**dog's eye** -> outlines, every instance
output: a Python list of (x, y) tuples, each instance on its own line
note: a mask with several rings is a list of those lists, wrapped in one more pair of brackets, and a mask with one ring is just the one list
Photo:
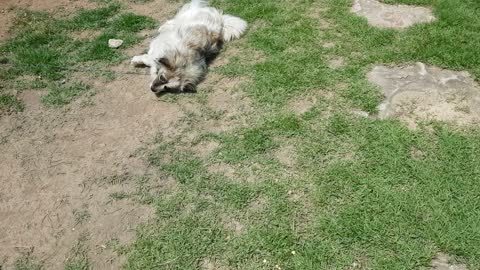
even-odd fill
[(159, 78), (161, 83), (166, 83), (167, 81), (166, 77), (162, 74), (161, 76), (160, 74), (160, 78)]

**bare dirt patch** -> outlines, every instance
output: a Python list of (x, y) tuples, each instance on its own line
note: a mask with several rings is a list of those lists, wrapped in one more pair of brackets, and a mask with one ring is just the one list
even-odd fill
[(206, 258), (200, 262), (200, 269), (207, 270), (227, 270), (230, 268), (227, 268), (222, 265), (214, 259)]
[(307, 16), (316, 20), (317, 21), (317, 25), (319, 29), (324, 30), (332, 28), (333, 24), (329, 21), (328, 21), (323, 18), (325, 13), (328, 12), (328, 8), (326, 8), (318, 3), (317, 4), (313, 4), (309, 10), (307, 12)]
[(293, 100), (289, 102), (288, 106), (289, 110), (298, 115), (304, 114), (305, 113), (309, 111), (317, 102), (317, 98), (312, 96), (309, 96), (309, 97), (293, 99)]
[(331, 101), (335, 98), (340, 98), (335, 95), (335, 91), (342, 89), (341, 86), (337, 86), (331, 90), (319, 89), (312, 89), (311, 92), (303, 96), (295, 97), (291, 99), (287, 105), (287, 109), (292, 112), (298, 115), (301, 115), (309, 111), (317, 105), (321, 104), (325, 101)]
[(418, 23), (427, 23), (436, 20), (430, 8), (407, 5), (390, 5), (382, 3), (376, 0), (355, 0), (351, 10), (353, 12), (360, 16), (367, 18), (369, 24), (376, 27), (402, 29), (407, 28)]
[(345, 66), (345, 59), (342, 57), (335, 57), (331, 59), (330, 59), (327, 64), (329, 68), (334, 69), (339, 69)]
[(211, 153), (218, 148), (219, 144), (218, 142), (212, 141), (205, 141), (198, 144), (193, 147), (193, 151), (202, 158), (205, 158)]
[(128, 6), (128, 10), (133, 13), (146, 16), (151, 17), (160, 22), (160, 23), (164, 23), (167, 19), (174, 16), (181, 5), (181, 2), (177, 1), (161, 0), (157, 0), (145, 3), (125, 0), (121, 1)]
[(468, 72), (460, 72), (447, 70), (432, 66), (427, 66), (422, 63), (418, 63), (414, 65), (395, 67), (377, 66), (367, 75), (370, 82), (374, 83), (382, 88), (386, 98), (379, 108), (379, 117), (382, 119), (392, 117), (396, 117), (407, 123), (410, 127), (415, 128), (418, 121), (426, 121), (433, 120), (450, 122), (462, 125), (472, 125), (480, 123), (480, 87), (472, 78)]
[(327, 42), (323, 43), (322, 47), (326, 49), (331, 49), (335, 47), (337, 45), (333, 42)]
[[(102, 248), (111, 239), (130, 240), (134, 234), (134, 227), (151, 216), (150, 208), (132, 204), (129, 200), (113, 201), (109, 196), (116, 188), (108, 187), (85, 186), (86, 181), (110, 175), (116, 175), (124, 173), (145, 174), (148, 169), (141, 158), (131, 155), (158, 132), (169, 128), (182, 114), (176, 105), (161, 102), (148, 92), (148, 81), (141, 76), (124, 76), (106, 85), (96, 85), (95, 88), (103, 90), (94, 97), (94, 106), (81, 106), (81, 100), (65, 109), (46, 109), (37, 100), (41, 92), (26, 92), (21, 95), (26, 103), (26, 110), (22, 113), (0, 118), (0, 133), (5, 142), (0, 145), (2, 163), (0, 165), (2, 189), (0, 219), (0, 253), (7, 257), (7, 267), (18, 255), (19, 248), (33, 248), (35, 256), (45, 261), (45, 267), (52, 269), (61, 268), (73, 244), (82, 232), (88, 232), (92, 264), (101, 269), (118, 268), (121, 261), (111, 257), (113, 255)], [(86, 208), (90, 217), (84, 224), (78, 224), (73, 211)], [(124, 190), (132, 189), (125, 184)]]
[(235, 177), (235, 169), (229, 165), (224, 163), (217, 163), (213, 164), (208, 167), (208, 171), (211, 173), (224, 175), (224, 176), (229, 178), (230, 179), (234, 179)]
[[(232, 116), (229, 114), (235, 114), (235, 111), (242, 110), (246, 110), (250, 108), (251, 101), (241, 92), (235, 91), (237, 87), (249, 80), (246, 78), (224, 78), (215, 81), (215, 91), (209, 95), (208, 102), (208, 106), (215, 111), (218, 112), (224, 113), (226, 117)], [(237, 109), (232, 111), (232, 107), (233, 108)]]
[(223, 222), (224, 228), (232, 232), (236, 235), (241, 235), (246, 232), (244, 231), (246, 230), (245, 225), (240, 222), (236, 219), (232, 218), (226, 218)]
[(288, 145), (282, 147), (275, 152), (275, 155), (282, 165), (289, 167), (293, 167), (295, 165), (296, 161), (296, 154), (297, 156), (295, 149), (292, 145)]

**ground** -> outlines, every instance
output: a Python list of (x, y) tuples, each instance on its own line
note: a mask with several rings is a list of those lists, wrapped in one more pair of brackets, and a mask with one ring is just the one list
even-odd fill
[[(225, 46), (196, 93), (158, 96), (149, 93), (147, 71), (129, 66), (129, 57), (144, 52), (158, 24), (174, 14), (182, 2), (165, 0), (25, 1), (1, 2), (0, 33), (0, 260), (0, 269), (427, 269), (476, 269), (480, 268), (480, 214), (478, 203), (480, 171), (478, 113), (480, 64), (478, 2), (474, 0), (376, 0), (211, 1), (213, 5), (250, 22), (246, 36)], [(125, 41), (118, 50), (107, 48), (108, 38), (119, 38)], [(369, 12), (371, 6), (382, 7), (381, 17)], [(401, 16), (412, 8), (413, 17)]]

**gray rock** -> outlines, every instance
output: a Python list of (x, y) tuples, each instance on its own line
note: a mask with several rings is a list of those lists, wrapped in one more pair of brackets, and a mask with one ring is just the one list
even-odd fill
[(451, 257), (446, 254), (442, 253), (438, 253), (436, 257), (432, 260), (431, 267), (432, 270), (467, 270), (467, 269), (466, 265), (462, 264), (457, 264), (451, 263)]
[(417, 23), (427, 23), (436, 20), (429, 8), (407, 5), (390, 5), (382, 3), (376, 0), (355, 0), (351, 10), (360, 16), (367, 18), (369, 24), (376, 27), (401, 29), (409, 27)]
[(111, 48), (115, 48), (115, 49), (120, 47), (123, 43), (125, 41), (118, 39), (109, 39), (108, 44), (109, 47)]
[(407, 123), (411, 128), (415, 128), (418, 121), (433, 120), (451, 122), (462, 125), (480, 124), (480, 86), (473, 80), (468, 72), (460, 72), (447, 70), (432, 66), (427, 66), (421, 62), (414, 65), (402, 66), (398, 67), (376, 66), (367, 75), (369, 81), (381, 87), (385, 95), (385, 99), (379, 107), (379, 118), (383, 119), (393, 117), (398, 118)]

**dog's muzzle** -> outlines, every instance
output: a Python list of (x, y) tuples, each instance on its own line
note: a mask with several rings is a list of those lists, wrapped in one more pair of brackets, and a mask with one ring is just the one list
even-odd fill
[(156, 87), (152, 85), (150, 88), (150, 89), (153, 93), (158, 94), (165, 92), (172, 92), (175, 90), (173, 89), (165, 86), (163, 87)]

